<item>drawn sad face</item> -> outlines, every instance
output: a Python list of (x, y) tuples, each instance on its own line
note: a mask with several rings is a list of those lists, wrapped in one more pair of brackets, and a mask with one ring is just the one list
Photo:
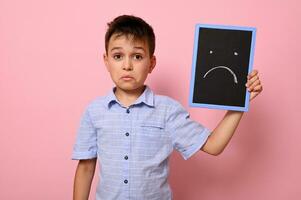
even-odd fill
[(201, 28), (199, 32), (198, 51), (197, 55), (195, 79), (194, 96), (193, 101), (197, 103), (201, 102), (201, 103), (225, 105), (238, 106), (244, 106), (245, 100), (245, 94), (246, 90), (245, 85), (247, 78), (250, 54), (252, 32), (249, 31), (207, 28)]

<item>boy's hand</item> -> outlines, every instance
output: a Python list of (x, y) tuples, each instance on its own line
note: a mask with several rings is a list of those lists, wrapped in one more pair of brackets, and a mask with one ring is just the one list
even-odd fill
[(262, 86), (260, 81), (259, 78), (258, 72), (257, 70), (253, 70), (248, 76), (247, 78), (248, 80), (246, 84), (246, 86), (248, 90), (250, 93), (250, 102), (253, 99), (259, 94), (263, 91), (263, 86)]

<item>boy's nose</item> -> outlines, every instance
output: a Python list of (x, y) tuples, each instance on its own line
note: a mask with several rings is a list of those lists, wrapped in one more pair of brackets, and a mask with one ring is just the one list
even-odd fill
[(132, 64), (130, 60), (131, 59), (125, 59), (125, 62), (123, 64), (123, 69), (129, 71), (133, 69)]

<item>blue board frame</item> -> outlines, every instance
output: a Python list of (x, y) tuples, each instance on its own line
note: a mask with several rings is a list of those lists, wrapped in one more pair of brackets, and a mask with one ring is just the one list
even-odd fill
[(196, 24), (195, 28), (194, 43), (193, 53), (192, 64), (191, 79), (190, 84), (189, 105), (192, 107), (200, 107), (212, 109), (230, 110), (247, 112), (249, 109), (249, 103), (250, 93), (246, 88), (245, 106), (242, 107), (238, 106), (219, 105), (215, 104), (199, 103), (194, 103), (193, 100), (193, 96), (195, 79), (195, 75), (197, 59), (199, 35), (199, 32), (200, 28), (206, 28), (223, 29), (232, 30), (251, 31), (252, 33), (251, 45), (250, 52), (250, 56), (248, 70), (248, 75), (252, 70), (253, 66), (254, 54), (255, 47), (256, 33), (256, 28), (254, 27), (232, 26), (223, 25), (201, 24)]

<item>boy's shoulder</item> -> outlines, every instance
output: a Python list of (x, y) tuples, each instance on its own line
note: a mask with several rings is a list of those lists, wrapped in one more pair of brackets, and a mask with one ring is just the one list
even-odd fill
[(175, 104), (179, 103), (178, 101), (173, 98), (169, 96), (158, 94), (154, 94), (155, 100), (157, 102), (161, 102), (159, 103), (164, 102), (170, 104)]
[(92, 110), (105, 108), (106, 102), (106, 96), (97, 96), (95, 97), (89, 101), (86, 107), (88, 110)]
[(162, 105), (166, 107), (171, 108), (179, 107), (183, 108), (182, 104), (177, 100), (169, 96), (158, 94), (156, 94), (154, 95), (155, 99), (155, 105), (159, 106)]

